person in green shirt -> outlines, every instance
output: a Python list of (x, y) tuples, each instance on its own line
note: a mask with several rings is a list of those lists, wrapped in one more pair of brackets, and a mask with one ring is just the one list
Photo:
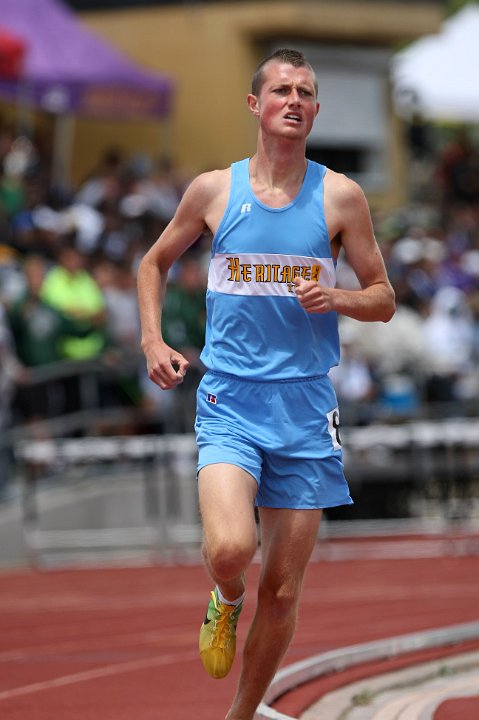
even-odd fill
[(62, 344), (65, 337), (73, 337), (81, 339), (89, 335), (94, 328), (89, 321), (73, 319), (47, 303), (41, 296), (46, 270), (46, 262), (41, 256), (26, 256), (23, 265), (26, 287), (23, 296), (8, 308), (7, 317), (16, 352), (16, 356), (25, 369), (27, 382), (18, 384), (15, 406), (22, 420), (39, 419), (61, 411), (63, 394), (59, 381), (49, 381), (32, 385), (28, 383), (28, 369), (57, 362), (63, 360)]
[(68, 359), (91, 359), (99, 356), (105, 348), (107, 342), (105, 328), (105, 304), (102, 292), (95, 280), (85, 267), (84, 257), (72, 243), (68, 242), (60, 247), (57, 258), (57, 264), (48, 270), (40, 291), (40, 298), (48, 305), (57, 310), (72, 321), (90, 323), (91, 331), (83, 337), (73, 334), (65, 334), (60, 340), (59, 348), (61, 357)]
[(199, 258), (193, 254), (187, 255), (178, 262), (177, 272), (169, 285), (165, 301), (163, 317), (164, 332), (168, 343), (175, 347), (180, 347), (182, 353), (188, 356), (189, 363), (198, 364), (200, 354), (204, 344), (206, 320), (206, 307), (205, 298), (206, 282), (205, 273)]

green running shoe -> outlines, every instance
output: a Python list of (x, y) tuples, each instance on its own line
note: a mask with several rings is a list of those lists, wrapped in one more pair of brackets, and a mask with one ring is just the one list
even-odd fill
[(199, 637), (199, 649), (202, 662), (209, 675), (217, 679), (223, 678), (229, 673), (234, 659), (236, 647), (236, 628), (239, 615), (242, 609), (242, 602), (236, 606), (225, 604), (219, 601), (216, 588), (212, 592), (205, 619), (201, 627)]

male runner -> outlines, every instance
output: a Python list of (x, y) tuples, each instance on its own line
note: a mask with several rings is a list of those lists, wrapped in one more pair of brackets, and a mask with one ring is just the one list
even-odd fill
[[(143, 348), (150, 378), (165, 390), (182, 382), (189, 362), (161, 339), (161, 308), (169, 268), (206, 229), (213, 235), (207, 294), (207, 333), (202, 359), (208, 370), (198, 388), (196, 431), (199, 451), (198, 479), (206, 564), (215, 586), (200, 633), (200, 654), (206, 670), (217, 679), (228, 674), (235, 654), (236, 627), (245, 592), (245, 573), (258, 546), (254, 507), (259, 506), (262, 561), (256, 612), (246, 640), (238, 688), (225, 720), (251, 720), (288, 646), (294, 630), (303, 575), (318, 534), (322, 508), (352, 503), (342, 468), (337, 401), (327, 373), (339, 360), (337, 312), (364, 321), (388, 321), (395, 311), (394, 297), (373, 232), (368, 205), (360, 188), (353, 181), (305, 158), (306, 141), (319, 109), (315, 73), (301, 52), (280, 49), (258, 66), (247, 103), (258, 124), (257, 154), (226, 169), (202, 174), (190, 184), (171, 223), (143, 259), (138, 276)], [(362, 288), (352, 292), (335, 288), (335, 263), (342, 246)]]

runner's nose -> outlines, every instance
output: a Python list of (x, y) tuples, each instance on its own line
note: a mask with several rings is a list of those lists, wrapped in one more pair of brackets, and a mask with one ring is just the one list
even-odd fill
[(300, 104), (301, 99), (297, 89), (296, 88), (292, 88), (289, 98), (289, 104), (296, 105)]

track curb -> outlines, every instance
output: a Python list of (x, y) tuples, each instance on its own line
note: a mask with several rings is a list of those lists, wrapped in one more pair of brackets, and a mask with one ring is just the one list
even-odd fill
[(472, 622), (426, 631), (417, 632), (350, 646), (319, 654), (282, 668), (275, 676), (256, 713), (255, 720), (297, 720), (272, 708), (271, 704), (281, 696), (300, 686), (327, 674), (340, 671), (367, 662), (390, 659), (411, 652), (459, 644), (463, 642), (479, 639), (479, 622)]

